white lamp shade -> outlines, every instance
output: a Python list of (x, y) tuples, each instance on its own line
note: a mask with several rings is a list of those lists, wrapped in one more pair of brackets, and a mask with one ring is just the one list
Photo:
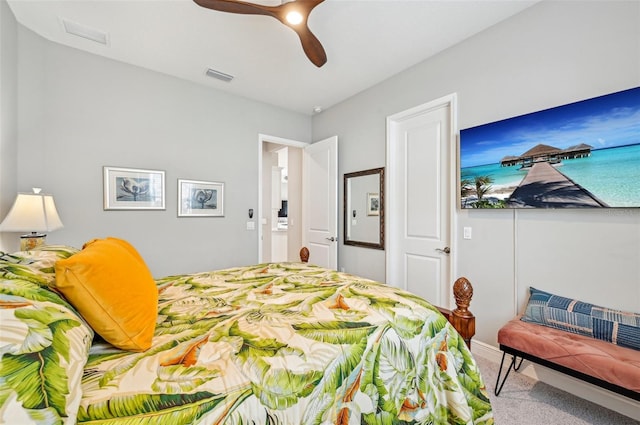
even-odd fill
[(51, 195), (33, 194), (19, 193), (11, 209), (8, 214), (0, 225), (0, 231), (11, 232), (42, 232), (51, 231), (64, 227), (56, 209), (54, 200)]

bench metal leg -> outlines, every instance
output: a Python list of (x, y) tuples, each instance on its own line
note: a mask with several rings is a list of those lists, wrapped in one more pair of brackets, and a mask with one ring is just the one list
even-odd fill
[[(519, 371), (522, 364), (524, 360), (525, 359), (521, 357), (520, 360), (520, 362), (513, 368), (515, 371)], [(513, 360), (515, 363), (516, 356), (513, 356)]]
[(519, 363), (516, 365), (517, 356), (513, 355), (511, 361), (511, 362), (501, 383), (500, 384), (500, 379), (502, 372), (505, 357), (507, 353), (503, 351), (503, 353), (499, 370), (494, 390), (494, 394), (497, 396), (499, 395), (502, 389), (509, 374), (512, 369), (518, 371), (522, 364), (524, 359), (521, 357)]

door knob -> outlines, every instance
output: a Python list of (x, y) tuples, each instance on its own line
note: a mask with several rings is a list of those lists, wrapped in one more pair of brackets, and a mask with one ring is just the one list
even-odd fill
[(436, 248), (436, 251), (447, 254), (451, 253), (450, 252), (450, 248), (448, 247), (443, 248), (445, 249)]
[(333, 242), (339, 240), (335, 237), (332, 237), (328, 238), (324, 238), (327, 240)]

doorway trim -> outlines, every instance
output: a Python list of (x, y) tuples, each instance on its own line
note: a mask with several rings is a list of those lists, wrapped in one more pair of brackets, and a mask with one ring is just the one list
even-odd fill
[(263, 213), (262, 209), (263, 197), (263, 181), (262, 177), (263, 169), (263, 149), (264, 143), (269, 143), (293, 147), (304, 148), (310, 144), (308, 143), (299, 141), (260, 133), (258, 136), (258, 202), (256, 210), (257, 211), (256, 216), (257, 226), (258, 263), (263, 263), (263, 230), (262, 221)]
[[(447, 300), (450, 307), (455, 305), (451, 289), (457, 274), (456, 250), (457, 246), (457, 202), (458, 198), (457, 187), (459, 174), (458, 159), (458, 137), (459, 133), (457, 115), (457, 93), (452, 93), (406, 110), (387, 116), (386, 125), (386, 157), (387, 177), (385, 181), (385, 193), (390, 193), (392, 176), (395, 175), (397, 166), (392, 160), (393, 155), (391, 151), (392, 145), (391, 141), (395, 137), (393, 131), (396, 125), (405, 120), (433, 109), (449, 106), (450, 116), (450, 139), (449, 144), (450, 152), (450, 160), (448, 165), (448, 173), (450, 181), (449, 218), (449, 244), (450, 248), (448, 273), (450, 277), (448, 283)], [(387, 216), (387, 230), (394, 229), (394, 223), (397, 219), (393, 213), (394, 205), (387, 203), (387, 208), (390, 213)], [(389, 285), (389, 278), (390, 262), (394, 260), (388, 243), (386, 255), (386, 267), (387, 275), (385, 280)], [(443, 300), (433, 300), (441, 305)], [(393, 236), (389, 234), (388, 240), (391, 240)], [(389, 196), (388, 201), (392, 200)]]

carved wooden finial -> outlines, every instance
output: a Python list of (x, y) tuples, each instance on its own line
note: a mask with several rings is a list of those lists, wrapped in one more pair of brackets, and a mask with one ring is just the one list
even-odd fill
[(302, 247), (299, 254), (300, 256), (300, 258), (303, 263), (307, 263), (309, 259), (309, 255), (310, 255), (309, 251), (307, 247)]
[(470, 348), (471, 340), (475, 333), (475, 316), (468, 310), (473, 294), (473, 288), (469, 280), (464, 277), (461, 277), (454, 282), (453, 291), (457, 308), (451, 314), (450, 321), (457, 330), (464, 340), (467, 346)]
[(456, 280), (453, 286), (453, 291), (457, 308), (456, 307), (456, 312), (463, 316), (468, 316), (472, 315), (468, 310), (473, 294), (473, 288), (471, 284), (468, 279), (464, 277), (460, 277), (460, 278)]

